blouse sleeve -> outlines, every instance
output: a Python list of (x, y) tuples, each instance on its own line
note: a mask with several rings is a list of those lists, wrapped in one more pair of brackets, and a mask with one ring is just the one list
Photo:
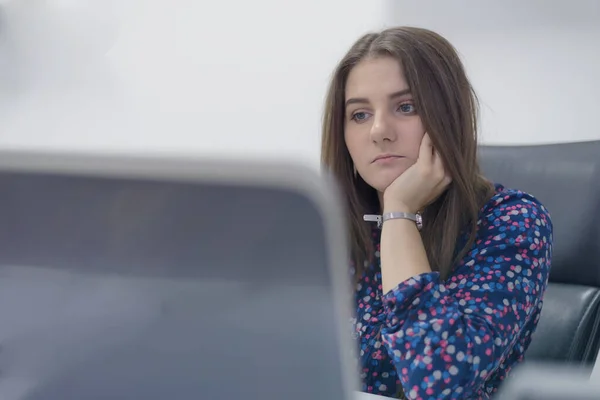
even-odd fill
[(552, 227), (550, 217), (544, 207), (533, 198), (520, 191), (497, 199), (480, 217), (476, 243), (448, 280), (442, 283), (437, 272), (422, 274), (401, 283), (384, 296), (386, 322), (382, 332), (382, 338), (392, 358), (408, 399), (456, 399), (471, 398), (482, 386), (487, 377), (499, 367), (513, 348), (524, 326), (541, 303), (549, 275), (552, 240)]

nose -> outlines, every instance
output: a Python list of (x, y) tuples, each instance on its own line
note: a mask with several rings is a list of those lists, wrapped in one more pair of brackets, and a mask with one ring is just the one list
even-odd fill
[(380, 113), (379, 115), (374, 115), (374, 121), (371, 127), (371, 133), (370, 131), (371, 138), (374, 143), (380, 143), (386, 141), (390, 141), (392, 142), (396, 140), (396, 134), (393, 125), (389, 119), (385, 114)]

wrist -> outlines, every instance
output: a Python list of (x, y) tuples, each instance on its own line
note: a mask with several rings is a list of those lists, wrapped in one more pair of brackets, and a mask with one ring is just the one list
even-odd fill
[(391, 199), (386, 199), (384, 198), (382, 210), (382, 214), (393, 212), (399, 212), (410, 213), (415, 214), (417, 211), (403, 202)]

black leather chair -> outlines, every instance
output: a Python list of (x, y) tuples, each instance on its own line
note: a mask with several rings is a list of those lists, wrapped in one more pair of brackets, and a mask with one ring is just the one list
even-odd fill
[(509, 187), (526, 191), (540, 200), (550, 212), (554, 228), (554, 243), (550, 281), (538, 327), (526, 356), (526, 360), (577, 364), (587, 367), (596, 360), (600, 343), (600, 141), (530, 146), (481, 146), (480, 151), (480, 161), (485, 175), (491, 180)]

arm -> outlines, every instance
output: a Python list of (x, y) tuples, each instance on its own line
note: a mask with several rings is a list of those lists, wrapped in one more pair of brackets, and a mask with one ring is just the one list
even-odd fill
[(382, 233), (381, 246), (382, 277), (386, 288), (391, 288), (384, 296), (386, 323), (382, 331), (384, 342), (393, 360), (408, 398), (467, 399), (479, 390), (486, 378), (503, 362), (530, 316), (538, 306), (546, 286), (549, 272), (552, 234), (550, 218), (545, 209), (531, 198), (516, 194), (505, 198), (486, 213), (487, 219), (483, 219), (475, 247), (460, 264), (447, 282), (441, 283), (437, 272), (431, 272), (423, 258), (424, 251), (416, 230), (408, 224), (389, 224)]
[[(380, 253), (382, 277), (382, 289), (383, 293), (387, 293), (399, 284), (414, 276), (431, 272), (431, 269), (420, 234), (414, 222), (406, 219), (393, 219), (385, 222), (382, 228), (380, 243)], [(402, 207), (398, 207), (393, 211), (398, 211), (405, 212)], [(384, 213), (391, 211), (388, 211), (384, 209)]]

